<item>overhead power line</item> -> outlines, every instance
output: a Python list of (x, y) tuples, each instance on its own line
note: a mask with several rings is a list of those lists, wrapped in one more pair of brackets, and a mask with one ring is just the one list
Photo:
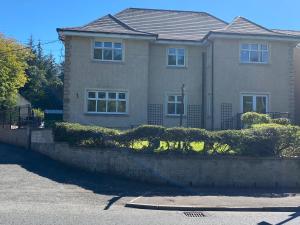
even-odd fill
[(4, 54), (11, 52), (22, 51), (20, 50), (31, 49), (32, 47), (36, 47), (40, 45), (45, 45), (55, 43), (61, 41), (59, 40), (54, 40), (52, 41), (51, 41), (43, 43), (39, 43), (35, 45), (25, 47), (12, 50), (0, 52), (1, 55)]

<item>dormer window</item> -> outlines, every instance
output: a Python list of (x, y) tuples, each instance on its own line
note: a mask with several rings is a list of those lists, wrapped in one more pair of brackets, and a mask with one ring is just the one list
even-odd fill
[(94, 48), (93, 57), (95, 60), (106, 61), (122, 61), (123, 55), (123, 48), (122, 43), (116, 42), (103, 42), (95, 41), (94, 44)]
[(168, 59), (167, 57), (168, 65), (168, 66), (172, 66), (183, 67), (185, 66), (185, 49), (183, 48), (168, 48), (167, 52), (168, 54)]
[(269, 48), (267, 44), (250, 44), (242, 43), (240, 49), (240, 62), (243, 63), (260, 63), (265, 64), (269, 63)]

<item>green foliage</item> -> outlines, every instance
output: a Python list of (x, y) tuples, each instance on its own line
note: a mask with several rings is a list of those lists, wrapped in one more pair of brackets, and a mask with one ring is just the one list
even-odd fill
[(34, 109), (32, 110), (34, 114), (35, 119), (36, 118), (40, 118), (38, 119), (42, 120), (44, 119), (44, 112), (40, 109)]
[(276, 119), (272, 119), (271, 122), (277, 124), (286, 125), (290, 125), (291, 123), (290, 119), (286, 118), (278, 118)]
[(54, 127), (54, 135), (55, 141), (61, 142), (59, 141), (67, 142), (74, 146), (84, 146), (97, 147), (95, 146), (102, 147), (109, 147), (114, 146), (113, 137), (118, 135), (119, 131), (111, 129), (101, 127), (93, 126), (86, 126), (78, 124), (66, 123), (56, 123)]
[[(174, 152), (174, 150), (182, 152), (189, 152), (213, 155), (231, 155), (256, 156), (291, 156), (300, 155), (300, 127), (290, 125), (286, 126), (275, 124), (255, 124), (252, 128), (241, 130), (207, 131), (202, 129), (186, 128), (166, 128), (159, 126), (142, 126), (131, 130), (121, 131), (93, 126), (84, 126), (79, 124), (63, 123), (57, 123), (54, 129), (55, 140), (67, 142), (72, 145), (100, 147), (124, 147), (132, 149), (138, 149), (151, 150), (157, 152)], [(195, 151), (195, 146), (202, 146), (201, 150)]]
[(249, 127), (254, 124), (267, 123), (269, 123), (271, 120), (270, 116), (266, 114), (262, 114), (254, 112), (247, 112), (242, 115), (241, 120), (243, 124), (246, 128)]
[(17, 99), (18, 90), (25, 85), (27, 81), (27, 77), (25, 71), (28, 67), (27, 60), (31, 58), (31, 55), (29, 51), (15, 41), (11, 39), (5, 38), (0, 32), (0, 109), (6, 108), (10, 108), (16, 105)]
[(33, 107), (37, 108), (46, 109), (58, 109), (62, 108), (63, 87), (63, 83), (61, 78), (63, 73), (62, 64), (57, 64), (52, 54), (44, 54), (42, 45), (39, 41), (36, 46), (31, 36), (28, 44), (31, 52), (34, 57), (30, 58), (27, 62), (29, 66), (26, 71), (28, 78), (28, 83), (21, 90), (21, 94), (32, 103)]

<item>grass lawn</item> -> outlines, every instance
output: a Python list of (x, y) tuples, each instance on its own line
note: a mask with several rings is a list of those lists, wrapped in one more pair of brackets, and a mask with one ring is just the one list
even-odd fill
[[(135, 141), (133, 145), (133, 149), (138, 150), (140, 150), (144, 148), (147, 148), (149, 144), (148, 141)], [(191, 145), (193, 150), (199, 152), (203, 150), (204, 146), (204, 142), (192, 142)], [(160, 147), (156, 150), (159, 151), (164, 151), (168, 149), (167, 144), (167, 142), (161, 141), (160, 142)], [(171, 142), (170, 148), (175, 149), (177, 148), (178, 144), (178, 143)]]

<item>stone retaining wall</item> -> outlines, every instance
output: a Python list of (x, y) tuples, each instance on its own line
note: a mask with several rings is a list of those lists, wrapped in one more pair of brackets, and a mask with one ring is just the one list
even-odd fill
[(1, 127), (0, 130), (0, 142), (15, 145), (20, 147), (29, 148), (30, 140), (30, 134), (29, 129), (11, 129), (7, 127)]
[(300, 159), (262, 158), (238, 157), (230, 157), (226, 156), (220, 157), (205, 157), (198, 155), (164, 154), (135, 153), (128, 150), (110, 149), (94, 149), (71, 147), (67, 144), (63, 143), (54, 143), (50, 130), (39, 130), (37, 131), (32, 131), (32, 141), (31, 145), (32, 149), (64, 163), (87, 170), (110, 174), (118, 175), (132, 179), (154, 183), (164, 184), (168, 183), (185, 186), (200, 186), (231, 187), (288, 187), (293, 188), (300, 187)]

